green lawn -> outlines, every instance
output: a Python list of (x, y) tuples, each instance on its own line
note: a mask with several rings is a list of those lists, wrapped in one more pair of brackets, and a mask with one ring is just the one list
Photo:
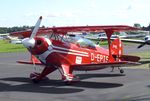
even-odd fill
[(0, 52), (22, 52), (26, 51), (26, 47), (25, 49), (24, 46), (21, 44), (11, 44), (6, 40), (0, 40)]
[(146, 69), (150, 69), (150, 51), (142, 51), (144, 52), (136, 53), (135, 53), (131, 55), (139, 56), (141, 58), (140, 61), (141, 65), (137, 66), (133, 66), (133, 68), (137, 68)]

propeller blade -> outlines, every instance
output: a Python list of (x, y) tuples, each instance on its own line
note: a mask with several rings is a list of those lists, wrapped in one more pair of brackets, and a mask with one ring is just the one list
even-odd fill
[(35, 37), (37, 32), (38, 32), (38, 30), (40, 26), (42, 20), (42, 16), (40, 16), (36, 24), (35, 25), (35, 26), (30, 37), (31, 38)]
[(140, 45), (136, 48), (140, 48), (143, 47), (146, 43), (144, 43)]

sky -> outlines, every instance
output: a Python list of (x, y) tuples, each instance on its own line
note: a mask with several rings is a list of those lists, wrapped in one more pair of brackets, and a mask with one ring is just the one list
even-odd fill
[(95, 25), (129, 25), (133, 27), (134, 23), (138, 23), (142, 26), (148, 26), (150, 22), (150, 0), (0, 0), (0, 27), (6, 27), (21, 26), (26, 25), (30, 26), (34, 26), (40, 15), (41, 16), (43, 17), (41, 25), (48, 26), (46, 27), (59, 26), (76, 26)]

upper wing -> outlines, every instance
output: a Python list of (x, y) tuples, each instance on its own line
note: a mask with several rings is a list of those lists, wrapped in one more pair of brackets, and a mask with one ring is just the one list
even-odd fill
[[(13, 32), (9, 34), (13, 36), (19, 36), (17, 37), (23, 38), (30, 37), (32, 33), (32, 30), (30, 28), (29, 30), (23, 31)], [(40, 28), (37, 33), (37, 35), (44, 35), (52, 33), (50, 32), (52, 31), (45, 28)]]
[[(137, 28), (129, 26), (123, 25), (112, 25), (108, 26), (78, 26), (62, 27), (56, 27), (44, 28), (40, 28), (38, 32), (37, 31), (37, 35), (40, 34), (48, 34), (52, 33), (57, 34), (67, 34), (67, 32), (78, 32), (82, 31), (80, 32), (84, 31), (88, 32), (97, 31), (105, 31), (107, 35), (107, 36), (111, 36), (112, 33), (110, 32), (115, 31), (120, 31), (133, 30), (137, 30)], [(27, 31), (22, 31), (10, 33), (10, 35), (17, 36), (22, 36), (23, 38), (28, 37), (31, 35), (32, 31), (33, 30), (29, 30)]]
[(72, 69), (79, 70), (94, 70), (101, 69), (109, 67), (124, 67), (138, 65), (141, 63), (135, 62), (123, 61), (121, 62), (111, 62), (113, 63), (109, 62), (111, 63), (106, 63), (92, 64), (78, 64), (70, 66), (74, 68)]

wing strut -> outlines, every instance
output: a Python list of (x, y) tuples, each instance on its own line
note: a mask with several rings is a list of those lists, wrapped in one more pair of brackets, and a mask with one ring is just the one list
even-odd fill
[(105, 29), (106, 34), (108, 39), (108, 43), (109, 53), (109, 62), (114, 62), (114, 58), (113, 58), (110, 46), (111, 42), (111, 40), (110, 40), (112, 35), (114, 32), (114, 30), (110, 29)]

